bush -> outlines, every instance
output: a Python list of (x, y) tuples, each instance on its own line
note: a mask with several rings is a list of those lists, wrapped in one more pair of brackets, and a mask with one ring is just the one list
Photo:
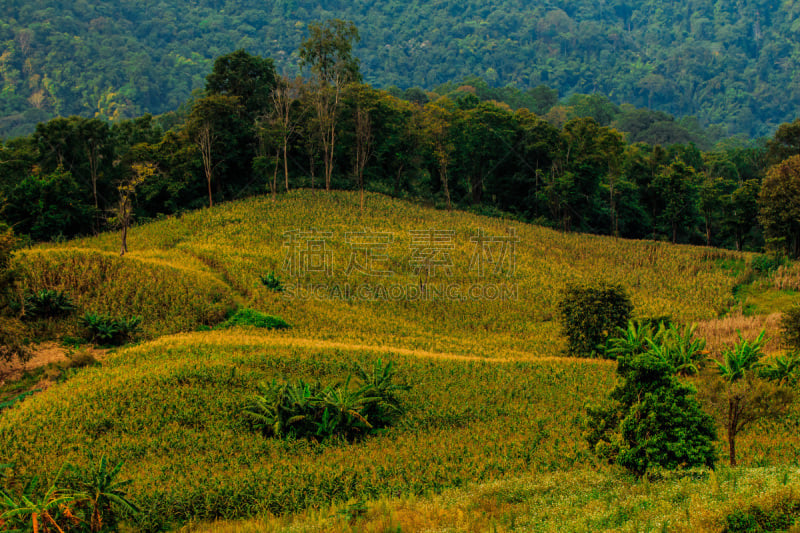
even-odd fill
[(260, 276), (261, 283), (266, 287), (271, 290), (277, 292), (282, 292), (284, 289), (282, 283), (274, 274), (274, 272), (271, 272), (264, 276)]
[(409, 388), (392, 382), (395, 373), (390, 362), (385, 367), (379, 359), (370, 373), (358, 366), (356, 374), (362, 384), (355, 388), (350, 387), (352, 374), (342, 383), (323, 387), (319, 382), (311, 384), (299, 379), (296, 383), (278, 383), (276, 379), (269, 383), (259, 384), (259, 394), (250, 400), (244, 411), (253, 428), (268, 436), (279, 438), (313, 438), (321, 440), (334, 436), (341, 436), (347, 439), (353, 439), (392, 425), (403, 412), (396, 394)]
[(775, 357), (767, 363), (758, 365), (758, 376), (764, 379), (778, 383), (780, 385), (796, 385), (800, 376), (800, 352), (790, 352)]
[(800, 519), (800, 501), (795, 496), (781, 497), (777, 502), (769, 506), (753, 505), (746, 509), (737, 509), (726, 517), (724, 533), (756, 533), (776, 531), (786, 531)]
[(141, 317), (132, 317), (128, 319), (119, 318), (115, 318), (108, 315), (93, 313), (87, 313), (80, 319), (81, 323), (88, 331), (88, 340), (102, 345), (120, 345), (133, 339), (136, 334), (140, 331)]
[(269, 315), (250, 309), (240, 309), (228, 319), (215, 327), (215, 329), (221, 329), (239, 326), (246, 326), (269, 329), (281, 329), (290, 328), (289, 324), (279, 317)]
[(621, 285), (602, 283), (590, 286), (570, 285), (566, 288), (558, 305), (558, 310), (562, 320), (562, 330), (568, 340), (567, 355), (579, 357), (590, 357), (605, 356), (605, 342), (617, 329), (626, 327), (634, 307)]
[(800, 305), (796, 305), (783, 313), (780, 321), (781, 327), (781, 332), (784, 342), (794, 349), (800, 349)]
[(714, 420), (701, 409), (694, 395), (696, 390), (674, 378), (672, 364), (655, 353), (647, 352), (636, 355), (620, 357), (617, 372), (623, 380), (611, 393), (609, 405), (588, 409), (589, 416), (587, 440), (596, 454), (612, 463), (619, 464), (638, 476), (644, 475), (649, 468), (656, 467), (671, 469), (704, 466), (712, 467), (716, 458), (716, 432)]
[(761, 254), (763, 255), (758, 255), (752, 258), (750, 266), (753, 271), (762, 275), (768, 275), (776, 271), (780, 267), (788, 263), (788, 262), (785, 256), (773, 254)]
[(76, 308), (68, 294), (62, 291), (49, 289), (45, 289), (34, 293), (27, 293), (24, 297), (24, 319), (56, 318), (66, 316), (72, 313)]

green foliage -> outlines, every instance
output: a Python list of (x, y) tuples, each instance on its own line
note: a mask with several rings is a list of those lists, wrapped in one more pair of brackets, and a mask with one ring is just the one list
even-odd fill
[(795, 305), (782, 313), (780, 321), (782, 338), (789, 346), (795, 349), (800, 349), (800, 305)]
[[(653, 0), (602, 7), (589, 1), (518, 4), (502, 0), (458, 4), (400, 4), (388, 1), (374, 2), (368, 10), (347, 3), (332, 9), (306, 0), (274, 6), (237, 0), (144, 6), (129, 2), (68, 4), (53, 12), (45, 1), (6, 3), (6, 23), (0, 36), (4, 51), (4, 91), (0, 98), (0, 136), (28, 133), (35, 123), (53, 116), (82, 113), (118, 121), (144, 112), (161, 113), (175, 109), (202, 85), (218, 54), (242, 48), (276, 60), (277, 71), (297, 74), (295, 51), (304, 37), (299, 28), (334, 15), (353, 21), (364, 33), (362, 43), (352, 51), (368, 67), (368, 81), (376, 86), (422, 87), (433, 89), (437, 84), (477, 85), (475, 73), (483, 76), (496, 94), (505, 96), (515, 108), (519, 100), (542, 101), (542, 105), (531, 108), (540, 115), (549, 111), (552, 94), (613, 94), (614, 101), (655, 108), (674, 114), (696, 115), (699, 122), (729, 129), (730, 134), (764, 135), (781, 122), (795, 119), (796, 97), (782, 95), (780, 89), (790, 84), (792, 68), (783, 71), (769, 68), (777, 61), (795, 62), (798, 46), (791, 40), (793, 13), (788, 4), (724, 4), (703, 0), (689, 11), (676, 4), (661, 5)], [(690, 123), (658, 118), (650, 119), (651, 138), (684, 139)], [(398, 20), (425, 21), (425, 39), (421, 39), (417, 24), (397, 24)], [(474, 39), (476, 16), (486, 31)], [(47, 24), (39, 17), (46, 12)]]
[[(754, 341), (747, 341), (738, 330), (739, 341), (724, 350), (721, 361), (716, 361), (719, 377), (717, 382), (712, 382), (710, 388), (710, 399), (724, 414), (729, 451), (729, 459), (731, 466), (736, 466), (736, 437), (747, 426), (757, 421), (778, 418), (786, 414), (794, 399), (793, 391), (784, 386), (787, 382), (783, 377), (786, 370), (793, 371), (793, 365), (790, 361), (786, 366), (779, 365), (774, 368), (767, 368), (765, 376), (761, 360), (765, 343), (765, 332), (763, 329)], [(770, 377), (773, 373), (777, 380), (766, 382), (762, 377)]]
[(567, 354), (571, 356), (584, 357), (592, 357), (603, 356), (605, 351), (603, 347), (610, 335), (627, 324), (633, 309), (633, 305), (622, 286), (602, 282), (591, 285), (569, 285), (563, 292), (558, 307), (562, 323), (562, 330), (568, 341)]
[(24, 317), (27, 319), (54, 318), (63, 317), (68, 315), (75, 311), (76, 307), (67, 292), (53, 289), (44, 289), (39, 291), (25, 294), (24, 299)]
[(268, 315), (252, 309), (244, 308), (238, 310), (226, 320), (215, 327), (215, 329), (222, 329), (234, 327), (251, 327), (269, 329), (281, 329), (290, 328), (289, 324), (279, 317)]
[(273, 272), (269, 272), (267, 275), (263, 275), (259, 276), (261, 283), (267, 288), (275, 292), (281, 292), (284, 290), (282, 282), (278, 278)]
[(800, 379), (800, 352), (796, 351), (776, 356), (767, 363), (759, 365), (758, 371), (759, 377), (775, 382), (781, 385), (795, 385)]
[(0, 401), (0, 411), (12, 407), (29, 396), (41, 391), (41, 389), (33, 389), (22, 393), (7, 400)]
[(596, 454), (612, 463), (619, 464), (638, 476), (655, 467), (671, 469), (701, 466), (713, 467), (717, 453), (714, 445), (716, 431), (713, 419), (703, 412), (694, 396), (694, 389), (673, 377), (674, 367), (666, 360), (653, 351), (619, 358), (617, 372), (623, 381), (611, 392), (608, 406), (589, 408), (587, 441)]
[(671, 365), (675, 373), (685, 376), (698, 374), (709, 353), (705, 348), (705, 340), (695, 336), (696, 330), (696, 325), (687, 326), (682, 328), (670, 323), (658, 322), (658, 328), (654, 329), (649, 323), (641, 321), (629, 321), (627, 329), (618, 328), (619, 335), (609, 338), (606, 344), (606, 357), (617, 358), (634, 356), (649, 353), (665, 361)]
[(763, 275), (768, 275), (776, 271), (780, 267), (786, 265), (788, 262), (786, 257), (778, 254), (759, 254), (752, 258), (751, 261), (750, 266), (754, 272)]
[(15, 296), (18, 273), (12, 264), (12, 253), (17, 241), (12, 230), (0, 222), (0, 361), (9, 362), (15, 358), (22, 362), (27, 361), (32, 355), (25, 339), (26, 332), (19, 321), (15, 318), (10, 316)]
[(785, 531), (800, 520), (800, 502), (795, 495), (781, 497), (777, 502), (765, 505), (752, 505), (743, 509), (737, 509), (725, 517), (725, 526), (724, 533), (762, 533), (777, 531)]
[[(78, 533), (109, 533), (118, 530), (120, 515), (134, 516), (140, 509), (130, 500), (124, 488), (132, 482), (117, 480), (124, 462), (111, 465), (104, 454), (96, 465), (81, 469), (67, 463), (63, 465), (48, 488), (43, 493), (39, 477), (34, 475), (25, 483), (19, 494), (7, 487), (8, 481), (0, 489), (0, 524), (4, 531), (70, 531)], [(66, 467), (68, 474), (62, 482), (61, 476)]]
[(141, 318), (136, 316), (128, 318), (122, 318), (112, 317), (108, 315), (90, 312), (83, 315), (80, 319), (82, 326), (85, 327), (88, 333), (88, 340), (104, 345), (120, 345), (132, 340), (136, 334), (140, 332)]
[(276, 75), (272, 59), (249, 55), (245, 50), (240, 49), (231, 53), (215, 58), (212, 72), (206, 77), (206, 91), (211, 94), (217, 94), (237, 97), (249, 115), (253, 119), (259, 114), (266, 112), (270, 102), (270, 94), (277, 84)]
[(255, 429), (269, 436), (280, 438), (315, 438), (321, 440), (337, 435), (350, 440), (392, 425), (403, 412), (397, 393), (410, 388), (391, 382), (395, 374), (391, 362), (384, 366), (378, 359), (369, 373), (359, 366), (356, 373), (362, 384), (354, 388), (350, 388), (351, 374), (342, 382), (324, 387), (318, 382), (310, 384), (300, 380), (293, 384), (273, 382), (259, 384), (259, 394), (253, 398), (243, 411)]
[(774, 244), (778, 251), (783, 252), (794, 258), (800, 257), (800, 155), (795, 155), (767, 169), (759, 196), (759, 220), (764, 229), (765, 236)]
[(740, 341), (723, 351), (723, 361), (716, 361), (717, 369), (719, 373), (726, 382), (731, 383), (738, 381), (744, 378), (756, 367), (762, 356), (762, 352), (765, 342), (765, 330), (762, 330), (754, 341), (749, 341), (744, 338), (741, 331), (736, 330)]
[[(78, 515), (83, 517), (82, 523), (88, 525), (91, 532), (112, 531), (117, 531), (120, 515), (134, 516), (141, 510), (129, 497), (126, 487), (131, 484), (133, 480), (122, 480), (118, 479), (124, 463), (120, 461), (115, 465), (110, 462), (106, 455), (102, 455), (96, 465), (91, 464), (88, 468), (81, 468), (70, 465), (67, 481), (69, 487), (76, 491), (76, 495), (72, 505)], [(89, 460), (93, 459), (90, 453)]]

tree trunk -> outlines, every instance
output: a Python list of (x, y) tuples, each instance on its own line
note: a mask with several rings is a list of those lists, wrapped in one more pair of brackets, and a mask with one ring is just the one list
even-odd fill
[(737, 426), (736, 414), (738, 410), (738, 403), (733, 399), (729, 399), (729, 408), (727, 424), (727, 433), (729, 448), (729, 458), (730, 466), (736, 466), (736, 450), (735, 445)]
[(288, 138), (284, 138), (283, 149), (284, 175), (285, 173), (285, 187), (287, 193), (289, 190), (288, 167), (288, 159), (287, 150)]
[(121, 236), (121, 243), (120, 256), (122, 256), (128, 251), (127, 248), (127, 225), (123, 225)]

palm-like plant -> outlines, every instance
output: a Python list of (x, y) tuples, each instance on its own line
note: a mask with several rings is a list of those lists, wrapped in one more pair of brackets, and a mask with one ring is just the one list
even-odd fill
[(102, 531), (105, 524), (112, 528), (116, 523), (116, 517), (113, 510), (114, 506), (132, 514), (139, 512), (139, 508), (129, 499), (127, 493), (124, 489), (130, 484), (131, 480), (119, 481), (118, 476), (125, 462), (121, 461), (115, 465), (111, 465), (106, 456), (102, 455), (96, 467), (90, 467), (87, 471), (80, 472), (73, 468), (78, 474), (77, 488), (81, 491), (74, 496), (77, 501), (88, 505), (90, 517), (90, 530), (94, 533)]
[(617, 328), (618, 336), (609, 339), (607, 345), (605, 352), (607, 357), (614, 358), (646, 352), (650, 346), (649, 342), (653, 337), (653, 331), (651, 325), (644, 322), (629, 321), (626, 328)]
[(795, 352), (781, 355), (774, 358), (769, 364), (759, 365), (759, 375), (764, 378), (776, 382), (780, 385), (785, 385), (793, 383), (797, 381), (800, 368), (800, 353)]
[(693, 324), (682, 329), (671, 326), (663, 331), (663, 343), (669, 347), (668, 355), (668, 359), (672, 364), (679, 375), (685, 376), (698, 374), (701, 366), (708, 356), (710, 352), (705, 349), (707, 343), (704, 339), (695, 337), (697, 325)]
[(63, 530), (57, 521), (58, 515), (67, 504), (75, 500), (76, 496), (57, 489), (56, 485), (62, 472), (63, 468), (58, 473), (52, 485), (40, 496), (36, 496), (39, 480), (38, 476), (32, 477), (26, 484), (18, 497), (11, 494), (5, 490), (0, 489), (0, 506), (5, 510), (0, 516), (4, 531), (17, 532), (27, 531), (31, 529), (36, 533), (40, 531), (56, 531), (63, 533)]
[(351, 438), (362, 436), (376, 429), (386, 427), (403, 411), (397, 394), (410, 387), (392, 382), (395, 372), (390, 362), (385, 367), (379, 359), (373, 366), (370, 372), (359, 366), (356, 370), (356, 375), (362, 383), (357, 387), (351, 387), (352, 375), (348, 376), (345, 381), (331, 386), (322, 387), (319, 382), (312, 385), (299, 380), (295, 383), (279, 383), (275, 380), (268, 384), (259, 383), (259, 394), (253, 397), (243, 410), (244, 414), (250, 421), (253, 428), (273, 437), (282, 438), (286, 436), (297, 437), (325, 438), (338, 434)]
[(765, 338), (765, 330), (762, 330), (758, 337), (752, 342), (745, 339), (740, 330), (737, 330), (739, 341), (723, 352), (723, 361), (716, 361), (717, 369), (724, 380), (730, 383), (743, 379), (750, 371), (756, 368), (762, 355), (762, 350), (766, 341)]

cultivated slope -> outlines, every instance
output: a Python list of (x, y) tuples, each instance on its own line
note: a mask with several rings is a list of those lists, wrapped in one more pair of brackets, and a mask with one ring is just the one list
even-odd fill
[[(120, 262), (170, 269), (176, 279), (211, 279), (249, 306), (284, 317), (294, 327), (284, 332), (237, 330), (183, 333), (164, 337), (111, 354), (101, 367), (88, 369), (3, 413), (0, 423), (0, 463), (15, 461), (22, 473), (54, 473), (63, 461), (85, 464), (89, 452), (127, 460), (124, 473), (134, 480), (130, 490), (145, 510), (138, 528), (155, 529), (195, 520), (234, 519), (267, 513), (298, 512), (330, 503), (416, 495), (540, 473), (596, 470), (607, 481), (614, 473), (596, 460), (581, 436), (586, 405), (605, 395), (614, 383), (614, 364), (606, 361), (580, 361), (555, 358), (562, 345), (554, 317), (558, 292), (567, 281), (601, 277), (627, 285), (641, 315), (669, 313), (682, 321), (710, 317), (725, 304), (735, 279), (721, 265), (740, 260), (738, 255), (694, 248), (560, 233), (541, 228), (461, 213), (439, 211), (371, 194), (361, 215), (356, 194), (300, 191), (276, 199), (262, 198), (233, 203), (134, 228), (129, 237), (130, 252)], [(399, 380), (412, 386), (404, 399), (408, 411), (398, 426), (356, 444), (293, 442), (266, 439), (250, 431), (239, 412), (260, 381), (276, 379), (343, 380), (356, 364), (370, 364), (378, 359), (395, 363)], [(743, 465), (785, 465), (794, 461), (800, 438), (784, 423), (760, 427), (743, 437), (738, 445)], [(283, 272), (289, 233), (313, 229), (324, 232), (331, 272)], [(476, 276), (469, 269), (475, 235), (517, 237), (514, 270)], [(415, 272), (411, 261), (419, 258), (412, 231), (443, 231), (429, 262), (452, 261), (450, 276)], [(384, 277), (346, 271), (352, 243), (379, 242), (383, 233), (395, 239), (376, 253), (372, 267), (394, 271)], [(36, 250), (43, 256), (107, 254), (116, 248), (115, 234)], [(434, 287), (439, 282), (454, 288), (433, 301), (391, 298), (391, 287)], [(348, 286), (386, 287), (388, 298), (330, 297)], [(269, 291), (258, 278), (274, 270), (288, 288), (284, 293)], [(123, 276), (98, 279), (100, 287), (144, 282), (129, 272)], [(517, 286), (508, 300), (492, 299), (490, 288), (504, 284)], [(326, 286), (309, 300), (289, 284)], [(517, 489), (514, 498), (541, 498), (538, 489)], [(165, 295), (181, 284), (177, 281), (164, 289)], [(491, 259), (503, 255), (490, 247)]]

